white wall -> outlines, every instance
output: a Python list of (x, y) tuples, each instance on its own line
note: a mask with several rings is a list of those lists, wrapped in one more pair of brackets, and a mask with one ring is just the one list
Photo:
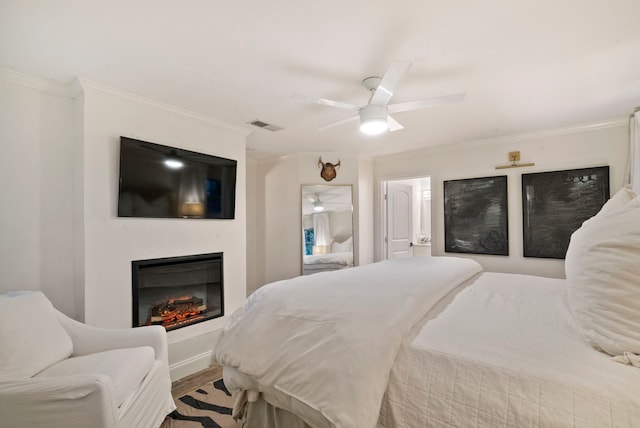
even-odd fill
[(421, 228), (424, 233), (424, 237), (428, 240), (432, 239), (431, 238), (431, 221), (432, 209), (431, 198), (427, 199), (421, 198), (422, 207), (421, 212)]
[(374, 262), (374, 184), (373, 175), (374, 177), (373, 158), (360, 157), (358, 164), (358, 193), (357, 204), (358, 210), (357, 221), (358, 229), (358, 242), (354, 244), (358, 249), (358, 265), (364, 265)]
[(259, 231), (258, 226), (259, 222), (258, 217), (257, 203), (258, 197), (258, 165), (256, 159), (246, 159), (246, 222), (247, 226), (246, 241), (247, 250), (246, 271), (247, 278), (246, 291), (247, 296), (258, 288), (258, 235)]
[[(523, 258), (522, 231), (521, 189), (520, 174), (527, 173), (606, 165), (610, 166), (612, 194), (622, 186), (627, 157), (628, 133), (626, 120), (617, 120), (604, 123), (517, 136), (493, 140), (460, 144), (443, 148), (437, 148), (379, 157), (374, 160), (374, 174), (376, 185), (376, 202), (375, 218), (376, 224), (375, 259), (381, 259), (381, 223), (380, 180), (385, 179), (431, 175), (432, 209), (432, 254), (469, 257), (478, 261), (489, 271), (522, 273), (556, 277), (564, 277), (564, 260)], [(443, 198), (442, 192), (444, 180), (489, 176), (508, 175), (509, 243), (509, 257), (444, 253)], [(535, 162), (535, 167), (496, 170), (494, 166), (508, 164), (508, 151), (521, 150), (522, 162)]]
[(258, 198), (257, 202), (258, 222), (258, 286), (278, 280), (294, 277), (300, 275), (301, 267), (301, 234), (299, 227), (301, 220), (301, 213), (300, 200), (301, 195), (300, 184), (298, 177), (298, 160), (295, 155), (283, 158), (265, 160), (258, 163)]
[(412, 227), (413, 235), (411, 239), (414, 244), (419, 242), (419, 238), (421, 233), (421, 228), (422, 190), (420, 184), (420, 180), (416, 179), (413, 188), (413, 202), (412, 207), (413, 211), (412, 216), (413, 223)]
[(47, 295), (56, 307), (74, 317), (77, 310), (74, 297), (74, 203), (73, 146), (74, 124), (74, 103), (67, 88), (17, 73), (1, 70), (0, 77), (0, 213), (0, 292), (19, 289), (41, 290)]
[[(197, 115), (91, 82), (82, 81), (83, 97), (83, 133), (84, 149), (82, 166), (83, 188), (84, 280), (85, 320), (88, 324), (105, 327), (124, 328), (131, 326), (131, 261), (136, 260), (217, 252), (224, 252), (224, 292), (226, 316), (168, 332), (170, 364), (178, 364), (190, 359), (202, 360), (187, 372), (207, 366), (217, 332), (224, 324), (227, 317), (244, 302), (246, 295), (246, 273), (245, 132)], [(117, 218), (117, 205), (120, 135), (157, 143), (238, 160), (235, 220)]]

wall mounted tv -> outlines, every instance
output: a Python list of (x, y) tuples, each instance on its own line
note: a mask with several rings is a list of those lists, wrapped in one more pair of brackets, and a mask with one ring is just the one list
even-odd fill
[(235, 205), (237, 161), (124, 137), (120, 139), (120, 169), (118, 203), (118, 217), (221, 219), (233, 219), (235, 215)]

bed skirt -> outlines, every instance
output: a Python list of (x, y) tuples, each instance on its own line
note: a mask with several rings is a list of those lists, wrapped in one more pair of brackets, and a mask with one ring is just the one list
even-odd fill
[(243, 421), (243, 428), (313, 428), (300, 418), (294, 414), (286, 410), (277, 407), (270, 404), (261, 397), (256, 401), (248, 403)]

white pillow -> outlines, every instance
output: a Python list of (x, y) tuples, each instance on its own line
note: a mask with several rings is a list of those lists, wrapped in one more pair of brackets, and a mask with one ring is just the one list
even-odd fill
[(57, 321), (53, 307), (49, 300), (39, 291), (0, 300), (0, 373), (22, 376), (31, 377), (48, 367), (70, 356), (73, 351), (73, 345), (71, 339), (64, 328)]
[(606, 202), (597, 214), (584, 222), (583, 225), (587, 224), (589, 222), (594, 219), (598, 219), (603, 217), (620, 209), (636, 197), (636, 193), (633, 191), (629, 185), (622, 188), (612, 197)]
[(346, 252), (351, 252), (352, 250), (353, 244), (353, 239), (354, 238), (350, 237), (349, 238), (342, 242), (343, 243), (334, 242), (332, 243), (331, 248), (331, 252), (333, 253)]
[(611, 355), (621, 355), (626, 351), (640, 354), (640, 198), (636, 197), (625, 204), (616, 201), (603, 213), (592, 218), (572, 235), (565, 259), (565, 269), (568, 282), (568, 294), (570, 307), (585, 339), (594, 347)]

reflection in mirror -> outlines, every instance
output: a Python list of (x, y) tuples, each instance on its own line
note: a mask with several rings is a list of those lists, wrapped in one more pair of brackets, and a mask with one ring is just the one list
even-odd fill
[(302, 201), (302, 274), (307, 275), (319, 272), (341, 269), (354, 266), (353, 237), (352, 191), (351, 185), (302, 185), (301, 197)]

